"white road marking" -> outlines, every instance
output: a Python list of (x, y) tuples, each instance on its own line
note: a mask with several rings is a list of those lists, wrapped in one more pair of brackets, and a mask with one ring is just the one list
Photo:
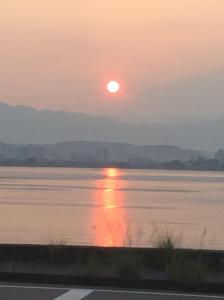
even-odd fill
[[(7, 285), (7, 282), (5, 285), (1, 284), (0, 283), (0, 288), (18, 288), (33, 289), (54, 290), (64, 290), (65, 292), (64, 297), (67, 293), (69, 295), (69, 293), (74, 292), (75, 292), (78, 296), (80, 292), (86, 293), (88, 293), (81, 297), (84, 297), (90, 293), (95, 291), (97, 292), (101, 292), (122, 293), (128, 293), (139, 294), (152, 295), (171, 296), (175, 296), (196, 297), (203, 297), (207, 299), (224, 299), (224, 295), (216, 296), (200, 294), (188, 294), (182, 293), (156, 292), (142, 291), (124, 290), (120, 290), (116, 289), (112, 290), (106, 289), (92, 289), (94, 290), (86, 289), (76, 289), (69, 287), (61, 287), (45, 286), (41, 286), (21, 285)], [(68, 300), (72, 298), (64, 298), (66, 299), (60, 298), (61, 296), (60, 297), (55, 299), (60, 300)], [(73, 297), (72, 300), (76, 300), (73, 293)], [(80, 300), (80, 297), (76, 299)]]
[(93, 292), (93, 290), (83, 289), (73, 289), (68, 292), (54, 299), (57, 300), (80, 300), (84, 298), (86, 296)]
[(55, 299), (56, 300), (80, 300), (91, 293), (92, 292), (99, 292), (118, 293), (126, 293), (140, 295), (169, 296), (189, 297), (190, 298), (201, 297), (207, 299), (224, 299), (224, 296), (217, 296), (198, 294), (171, 293), (167, 292), (168, 293), (162, 292), (152, 292), (142, 291), (122, 290), (108, 290), (96, 289), (92, 290), (78, 289), (71, 289), (70, 291), (63, 295)]
[(125, 293), (142, 294), (150, 295), (173, 296), (178, 296), (195, 297), (203, 297), (207, 299), (224, 299), (224, 296), (216, 296), (200, 294), (189, 294), (181, 293), (157, 292), (138, 291), (128, 290), (104, 290), (100, 289), (102, 290), (93, 290), (96, 291), (103, 292), (120, 293)]

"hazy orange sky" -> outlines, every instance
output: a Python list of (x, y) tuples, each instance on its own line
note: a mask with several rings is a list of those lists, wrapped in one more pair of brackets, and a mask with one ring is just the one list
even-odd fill
[[(0, 14), (0, 37), (1, 41), (0, 56), (0, 102), (28, 105), (38, 108), (61, 109), (115, 117), (122, 120), (151, 121), (177, 120), (202, 117), (209, 118), (220, 116), (224, 109), (223, 97), (224, 75), (224, 0), (89, 0), (2, 0)], [(107, 79), (120, 79), (125, 89), (121, 97), (106, 97), (103, 86)], [(209, 89), (207, 94), (205, 87)]]

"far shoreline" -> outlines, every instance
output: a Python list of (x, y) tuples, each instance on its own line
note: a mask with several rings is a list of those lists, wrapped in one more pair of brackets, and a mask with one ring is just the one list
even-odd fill
[(222, 169), (212, 168), (189, 168), (191, 167), (185, 168), (175, 167), (174, 165), (172, 168), (172, 163), (176, 164), (174, 163), (178, 162), (179, 164), (179, 161), (170, 161), (168, 162), (158, 163), (161, 164), (165, 164), (166, 166), (167, 167), (159, 166), (155, 167), (131, 166), (127, 166), (123, 163), (121, 164), (117, 163), (109, 164), (88, 164), (90, 165), (84, 164), (74, 164), (73, 162), (69, 163), (70, 162), (62, 163), (27, 163), (19, 163), (15, 164), (7, 163), (1, 163), (0, 161), (0, 168), (47, 168), (51, 169), (55, 168), (62, 169), (103, 169), (114, 168), (124, 170), (140, 170), (157, 171), (155, 170), (162, 171), (173, 171), (206, 172), (210, 172), (223, 173), (224, 171), (224, 165)]

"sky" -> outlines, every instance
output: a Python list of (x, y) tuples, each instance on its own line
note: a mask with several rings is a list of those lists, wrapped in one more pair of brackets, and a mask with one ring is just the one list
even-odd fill
[[(114, 117), (120, 120), (139, 122), (163, 122), (221, 118), (224, 112), (224, 54), (224, 0), (218, 0), (60, 0), (1, 0), (0, 21), (0, 101), (14, 105), (22, 104), (40, 109), (62, 110)], [(108, 95), (105, 89), (107, 81), (112, 79), (120, 81), (121, 91), (115, 96)]]

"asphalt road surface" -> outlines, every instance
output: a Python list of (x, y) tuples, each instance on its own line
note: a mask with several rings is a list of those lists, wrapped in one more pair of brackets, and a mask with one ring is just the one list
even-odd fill
[(189, 294), (174, 293), (156, 292), (148, 292), (117, 290), (95, 290), (75, 288), (64, 288), (52, 286), (38, 286), (20, 285), (0, 284), (0, 300), (167, 300), (220, 300), (224, 300), (224, 296), (201, 295)]

